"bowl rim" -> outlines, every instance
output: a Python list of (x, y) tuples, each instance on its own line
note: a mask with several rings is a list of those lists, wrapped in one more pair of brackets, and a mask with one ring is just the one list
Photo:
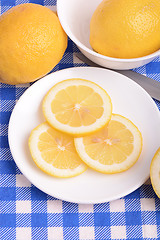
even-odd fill
[(160, 49), (150, 54), (146, 55), (142, 57), (134, 58), (116, 58), (103, 55), (98, 53), (93, 50), (92, 50), (87, 47), (82, 43), (79, 41), (77, 37), (75, 37), (66, 21), (63, 21), (63, 15), (61, 13), (61, 0), (57, 0), (57, 13), (61, 24), (64, 30), (68, 36), (78, 47), (82, 49), (88, 53), (104, 60), (109, 60), (119, 62), (133, 62), (149, 60), (150, 58), (154, 58), (159, 56), (160, 54)]

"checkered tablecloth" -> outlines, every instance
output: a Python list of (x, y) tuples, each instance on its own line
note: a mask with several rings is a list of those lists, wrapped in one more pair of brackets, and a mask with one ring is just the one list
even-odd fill
[[(16, 165), (10, 151), (8, 143), (8, 127), (9, 119), (16, 102), (19, 98), (30, 85), (30, 84), (15, 86), (0, 84), (0, 240), (27, 240), (31, 239), (38, 240), (43, 240), (47, 239), (54, 240), (74, 240), (78, 239), (82, 240), (127, 239), (160, 239), (160, 201), (155, 194), (149, 180), (137, 190), (123, 198), (114, 201), (101, 204), (90, 204), (86, 205), (80, 204), (75, 204), (59, 200), (44, 193), (38, 189), (24, 177)], [(78, 49), (71, 40), (69, 40), (67, 49), (62, 60), (53, 70), (53, 72), (65, 68), (77, 66), (86, 66), (75, 57), (75, 53)], [(52, 9), (56, 9), (56, 0), (1, 0), (0, 3), (1, 14), (16, 5), (28, 2), (44, 5)], [(160, 58), (158, 58), (147, 65), (133, 70), (160, 81)], [(157, 106), (160, 108), (160, 102), (156, 101)]]

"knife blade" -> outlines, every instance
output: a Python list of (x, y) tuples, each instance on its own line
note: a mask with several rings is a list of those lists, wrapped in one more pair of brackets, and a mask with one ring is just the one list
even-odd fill
[[(119, 73), (125, 76), (126, 76), (134, 81), (138, 84), (143, 88), (146, 90), (151, 97), (159, 101), (160, 101), (160, 82), (157, 81), (148, 77), (138, 73), (131, 70), (119, 70), (109, 69), (111, 70)], [(81, 53), (76, 53), (77, 58), (78, 58), (83, 62), (90, 66), (94, 67), (98, 67), (105, 68), (105, 67), (99, 65), (93, 62), (84, 55)]]

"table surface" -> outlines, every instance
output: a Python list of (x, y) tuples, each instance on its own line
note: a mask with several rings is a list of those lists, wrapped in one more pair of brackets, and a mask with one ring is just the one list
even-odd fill
[[(65, 240), (76, 239), (86, 240), (101, 239), (160, 239), (160, 201), (153, 191), (151, 184), (149, 180), (134, 192), (120, 199), (114, 201), (101, 204), (87, 204), (87, 205), (71, 203), (59, 200), (44, 193), (38, 189), (24, 177), (16, 165), (10, 151), (8, 141), (8, 125), (11, 113), (18, 99), (31, 84), (12, 86), (0, 83), (0, 87), (0, 239), (16, 239), (20, 240), (37, 239)], [(87, 66), (75, 57), (75, 53), (79, 51), (73, 42), (69, 38), (68, 43), (68, 47), (61, 61), (53, 70), (53, 72), (66, 68), (77, 66)], [(35, 0), (31, 1), (25, 0), (0, 0), (0, 4), (1, 14), (16, 5), (29, 2), (43, 5), (55, 10), (56, 8), (56, 0)], [(133, 70), (150, 77), (160, 82), (160, 56), (149, 64)], [(155, 101), (159, 109), (160, 109), (160, 102)]]

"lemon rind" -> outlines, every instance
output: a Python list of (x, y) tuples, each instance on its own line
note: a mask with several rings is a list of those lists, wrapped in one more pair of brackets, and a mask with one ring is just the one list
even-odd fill
[(150, 177), (152, 186), (157, 196), (160, 198), (160, 147), (159, 147), (154, 156), (151, 162), (150, 169)]

